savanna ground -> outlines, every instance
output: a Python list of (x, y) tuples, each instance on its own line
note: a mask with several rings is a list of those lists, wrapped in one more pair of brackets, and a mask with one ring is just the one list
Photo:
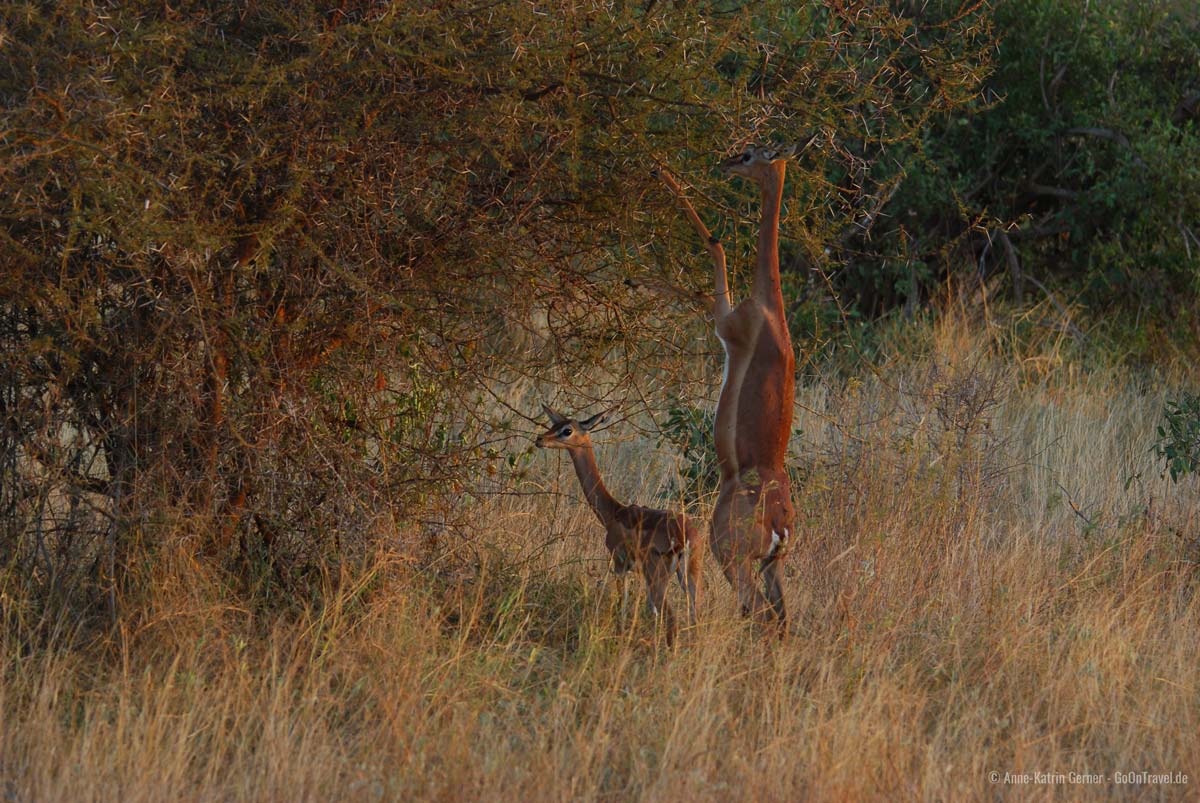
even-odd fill
[[(601, 529), (583, 504), (568, 462), (557, 453), (538, 454), (524, 479), (471, 507), (472, 528), (420, 558), (399, 551), (325, 579), (321, 605), (264, 616), (224, 597), (222, 581), (184, 551), (157, 564), (153, 591), (123, 602), (128, 613), (114, 631), (81, 647), (78, 632), (36, 638), (18, 600), (5, 594), (0, 761), (5, 800), (217, 800), (560, 799), (755, 800), (1187, 799), (1200, 788), (1200, 607), (1196, 592), (1200, 507), (1196, 477), (1172, 485), (1149, 448), (1166, 396), (1198, 381), (1193, 368), (1146, 376), (1115, 368), (1084, 370), (1062, 356), (1070, 338), (1044, 335), (1033, 349), (1019, 335), (1020, 321), (999, 327), (944, 314), (938, 323), (897, 328), (884, 354), (854, 380), (812, 372), (798, 390), (795, 454), (800, 534), (788, 561), (787, 591), (794, 633), (780, 643), (763, 637), (735, 615), (731, 591), (709, 558), (701, 625), (668, 650), (637, 605), (622, 613), (619, 583), (607, 574)], [(599, 460), (617, 497), (649, 502), (678, 488), (678, 455), (620, 426), (597, 435)], [(1098, 785), (992, 783), (990, 773), (1100, 773), (1110, 777)], [(1116, 784), (1114, 772), (1186, 773), (1188, 784)], [(527, 388), (513, 387), (511, 402), (534, 405)]]

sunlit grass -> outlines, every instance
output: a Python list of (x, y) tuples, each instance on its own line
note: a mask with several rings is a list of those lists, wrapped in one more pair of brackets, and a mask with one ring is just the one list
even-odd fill
[[(0, 774), (9, 800), (651, 799), (660, 800), (1188, 798), (1200, 785), (1200, 604), (1195, 593), (1200, 546), (1200, 491), (1194, 478), (1175, 486), (1162, 478), (1149, 447), (1167, 389), (1114, 371), (1084, 372), (998, 360), (970, 328), (947, 324), (928, 332), (925, 352), (852, 382), (812, 382), (799, 390), (795, 460), (807, 479), (798, 492), (801, 534), (789, 558), (787, 589), (794, 633), (781, 643), (765, 639), (734, 615), (732, 593), (709, 559), (702, 623), (670, 651), (645, 617), (635, 579), (624, 611), (618, 581), (606, 575), (601, 528), (582, 504), (566, 461), (540, 454), (532, 471), (552, 494), (503, 496), (476, 505), (473, 531), (417, 562), (403, 549), (323, 582), (321, 608), (265, 616), (229, 602), (220, 582), (183, 554), (131, 607), (128, 622), (101, 644), (31, 643), (10, 606), (0, 685)], [(669, 484), (673, 455), (642, 439), (599, 444), (599, 460), (617, 495), (649, 502)], [(1187, 773), (1188, 786), (993, 785), (988, 773), (1138, 771)]]

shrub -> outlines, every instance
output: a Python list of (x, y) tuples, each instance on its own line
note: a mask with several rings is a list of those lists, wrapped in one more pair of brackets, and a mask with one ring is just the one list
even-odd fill
[(718, 463), (713, 436), (715, 414), (697, 405), (675, 400), (668, 409), (668, 418), (661, 430), (659, 441), (669, 443), (679, 451), (679, 473), (683, 487), (670, 489), (669, 494), (671, 498), (683, 497), (689, 508), (694, 508), (705, 498), (717, 491), (719, 479)]
[(1039, 297), (1049, 288), (1079, 300), (1090, 317), (1137, 357), (1152, 355), (1171, 342), (1195, 342), (1200, 274), (1200, 110), (1200, 17), (1192, 0), (1089, 2), (1082, 0), (1015, 0), (996, 4), (994, 20), (1000, 36), (991, 71), (980, 93), (953, 113), (933, 119), (923, 137), (897, 144), (880, 168), (900, 182), (869, 233), (853, 234), (833, 256), (837, 285), (847, 303), (869, 316), (927, 300), (947, 277), (999, 279), (1019, 306)]
[(1156, 428), (1158, 438), (1153, 448), (1155, 453), (1163, 462), (1173, 482), (1177, 482), (1191, 474), (1200, 472), (1200, 395), (1184, 394), (1180, 399), (1166, 402), (1163, 413), (1163, 423)]

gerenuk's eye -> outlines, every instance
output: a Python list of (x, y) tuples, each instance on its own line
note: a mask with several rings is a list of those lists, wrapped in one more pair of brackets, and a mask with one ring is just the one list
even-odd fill
[(567, 437), (571, 436), (572, 432), (572, 428), (568, 426), (563, 428), (560, 432), (561, 437)]

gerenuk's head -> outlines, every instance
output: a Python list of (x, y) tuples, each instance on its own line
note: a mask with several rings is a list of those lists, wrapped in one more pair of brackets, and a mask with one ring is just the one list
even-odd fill
[(535, 444), (541, 448), (561, 448), (570, 450), (590, 446), (590, 431), (606, 422), (610, 411), (606, 410), (582, 421), (561, 415), (544, 404), (543, 409), (550, 422), (550, 428), (536, 438)]

